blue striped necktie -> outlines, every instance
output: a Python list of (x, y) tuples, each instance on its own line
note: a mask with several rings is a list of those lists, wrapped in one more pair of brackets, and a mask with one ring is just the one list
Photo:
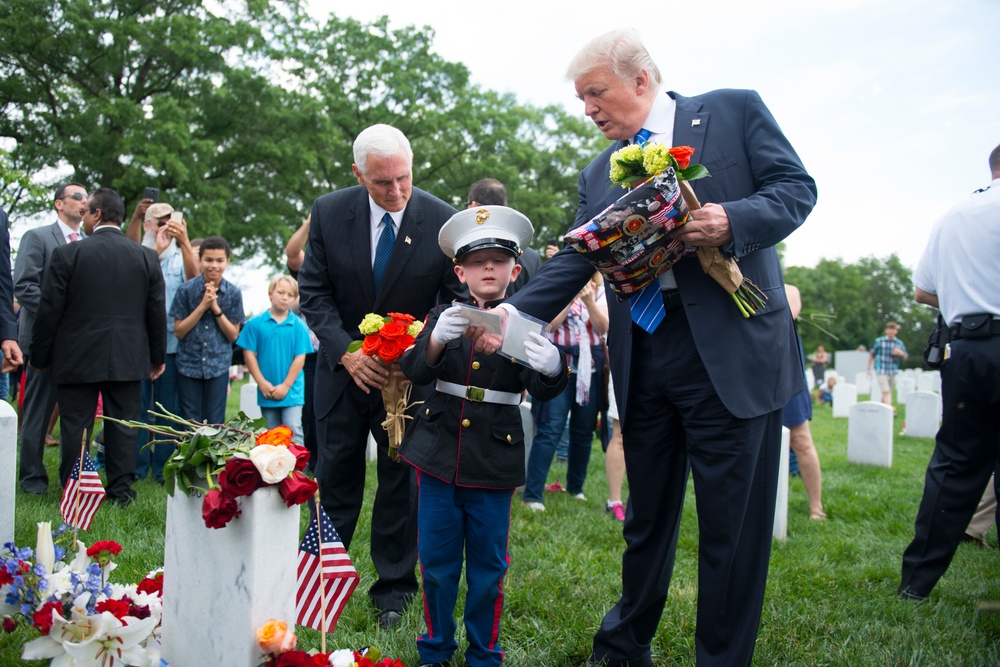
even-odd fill
[[(643, 289), (630, 299), (630, 309), (633, 322), (649, 333), (653, 333), (665, 316), (665, 309), (658, 279)], [(635, 135), (633, 143), (642, 147), (647, 142), (651, 134), (648, 129), (643, 128)]]
[(382, 221), (384, 228), (377, 243), (373, 267), (375, 294), (378, 295), (384, 276), (389, 265), (392, 252), (396, 236), (392, 218), (388, 212), (383, 215)]

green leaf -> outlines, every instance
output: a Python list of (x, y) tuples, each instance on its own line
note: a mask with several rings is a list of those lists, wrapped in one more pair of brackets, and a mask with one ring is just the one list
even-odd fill
[(678, 170), (678, 177), (682, 180), (692, 181), (711, 176), (708, 170), (701, 164), (692, 164), (686, 169)]
[(350, 343), (347, 349), (347, 353), (354, 353), (362, 347), (362, 341), (355, 340)]

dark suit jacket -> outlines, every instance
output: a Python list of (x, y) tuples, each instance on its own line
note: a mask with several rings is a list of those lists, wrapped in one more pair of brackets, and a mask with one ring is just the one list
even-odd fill
[(314, 202), (307, 252), (299, 277), (302, 311), (310, 328), (319, 339), (325, 370), (317, 368), (317, 374), (327, 373), (333, 378), (328, 381), (318, 380), (316, 385), (315, 408), (317, 418), (324, 418), (352, 379), (339, 360), (353, 340), (360, 340), (359, 324), (367, 313), (405, 312), (422, 321), (434, 305), (464, 297), (468, 293), (455, 275), (453, 262), (438, 247), (438, 233), (441, 227), (457, 210), (426, 192), (414, 188), (397, 235), (390, 264), (378, 295), (374, 293), (372, 266), (369, 194), (365, 187), (359, 185), (322, 196)]
[(0, 207), (0, 341), (11, 340), (18, 340), (18, 326), (13, 310), (13, 282), (11, 276), (10, 243), (7, 213)]
[[(691, 183), (701, 203), (720, 203), (726, 210), (732, 226), (735, 254), (742, 272), (768, 295), (767, 307), (748, 319), (743, 318), (727, 293), (702, 271), (696, 257), (687, 257), (673, 268), (686, 314), (697, 348), (717, 394), (731, 413), (740, 418), (751, 418), (781, 409), (803, 386), (803, 376), (775, 246), (803, 223), (816, 201), (816, 186), (756, 91), (720, 90), (689, 98), (670, 92), (676, 103), (673, 145), (691, 145), (695, 150), (693, 160), (706, 166), (712, 177)], [(577, 251), (567, 248), (552, 258), (526, 288), (508, 301), (514, 306), (544, 320), (551, 320), (592, 275), (594, 269)], [(610, 326), (608, 339), (615, 390), (623, 429), (627, 427), (632, 325), (628, 302), (620, 302), (608, 295)], [(622, 194), (622, 189), (610, 187), (609, 155), (626, 144), (617, 141), (580, 173), (577, 225), (588, 222)]]
[(541, 263), (540, 254), (533, 248), (528, 247), (523, 249), (523, 254), (517, 259), (517, 263), (522, 267), (522, 269), (516, 280), (509, 285), (506, 291), (507, 296), (511, 296), (525, 286), (530, 279), (538, 273), (541, 267)]
[(57, 247), (67, 244), (57, 222), (27, 231), (21, 239), (14, 268), (14, 294), (17, 298), (21, 307), (19, 322), (19, 346), (27, 357), (30, 352), (33, 327), (40, 303), (42, 282), (53, 252)]
[(77, 384), (107, 381), (136, 381), (148, 377), (150, 366), (164, 363), (166, 347), (166, 315), (164, 282), (156, 252), (124, 237), (119, 229), (99, 226), (91, 237), (75, 243), (62, 245), (54, 251), (43, 283), (41, 301), (32, 336), (32, 365), (42, 369), (51, 367), (51, 380), (57, 384)]

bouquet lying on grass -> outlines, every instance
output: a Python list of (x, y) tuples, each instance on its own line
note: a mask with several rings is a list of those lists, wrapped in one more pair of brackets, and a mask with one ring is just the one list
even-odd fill
[(329, 652), (296, 650), (297, 638), (293, 629), (285, 622), (270, 618), (264, 625), (256, 630), (258, 644), (265, 653), (262, 667), (406, 667), (402, 662), (387, 657), (383, 658), (377, 649), (366, 647), (359, 651), (348, 649), (342, 649)]
[(317, 483), (301, 472), (306, 467), (310, 454), (306, 448), (291, 443), (292, 431), (286, 425), (267, 430), (264, 418), (251, 420), (242, 411), (224, 424), (212, 425), (185, 420), (165, 410), (158, 404), (162, 412), (149, 411), (151, 415), (167, 421), (170, 425), (125, 421), (117, 422), (135, 428), (144, 428), (160, 438), (151, 441), (150, 445), (166, 443), (177, 447), (164, 466), (164, 481), (168, 494), (173, 495), (175, 488), (187, 494), (203, 495), (202, 516), (208, 528), (221, 528), (241, 513), (237, 499), (268, 485), (276, 485), (287, 506), (304, 503), (312, 498), (317, 489)]
[(22, 658), (26, 660), (52, 659), (52, 665), (97, 666), (124, 664), (145, 667), (159, 667), (163, 575), (162, 570), (152, 572), (136, 585), (110, 584), (107, 579), (116, 566), (111, 559), (121, 552), (122, 547), (114, 541), (99, 541), (89, 548), (77, 541), (75, 551), (69, 551), (58, 543), (72, 537), (65, 525), (53, 532), (48, 522), (38, 523), (38, 540), (35, 550), (8, 542), (0, 551), (0, 613), (5, 631), (12, 633), (19, 623), (34, 628), (41, 635), (24, 645)]
[[(636, 188), (642, 183), (672, 169), (679, 183), (681, 194), (690, 210), (697, 210), (701, 205), (687, 181), (695, 180), (710, 176), (705, 166), (689, 163), (695, 150), (689, 146), (667, 147), (659, 143), (647, 143), (641, 146), (634, 144), (613, 152), (610, 161), (610, 180), (626, 188)], [(756, 285), (742, 275), (734, 257), (725, 257), (717, 247), (700, 246), (695, 249), (703, 271), (715, 280), (731, 297), (743, 316), (748, 317), (766, 306), (767, 297)]]
[[(412, 315), (397, 313), (390, 313), (386, 316), (370, 313), (363, 318), (358, 330), (366, 337), (361, 341), (353, 341), (348, 347), (347, 352), (352, 353), (360, 349), (363, 354), (374, 358), (387, 367), (396, 362), (403, 353), (413, 345), (416, 337), (423, 329), (423, 323), (416, 321)], [(399, 461), (398, 449), (405, 431), (406, 411), (411, 407), (410, 402), (411, 386), (408, 382), (404, 384), (404, 378), (390, 374), (388, 383), (382, 390), (382, 394), (386, 417), (382, 425), (388, 434), (389, 444), (389, 456), (394, 461)]]

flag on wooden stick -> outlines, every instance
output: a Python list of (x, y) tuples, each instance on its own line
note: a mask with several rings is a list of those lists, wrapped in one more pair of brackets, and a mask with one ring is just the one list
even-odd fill
[(298, 561), (296, 602), (297, 623), (325, 633), (334, 629), (341, 613), (359, 581), (359, 576), (350, 560), (341, 540), (325, 511), (320, 506), (312, 518), (299, 548)]
[(89, 530), (95, 514), (105, 499), (106, 493), (100, 477), (88, 452), (84, 449), (81, 456), (74, 465), (73, 469), (65, 486), (60, 505), (60, 510), (63, 520), (66, 524), (81, 530)]

